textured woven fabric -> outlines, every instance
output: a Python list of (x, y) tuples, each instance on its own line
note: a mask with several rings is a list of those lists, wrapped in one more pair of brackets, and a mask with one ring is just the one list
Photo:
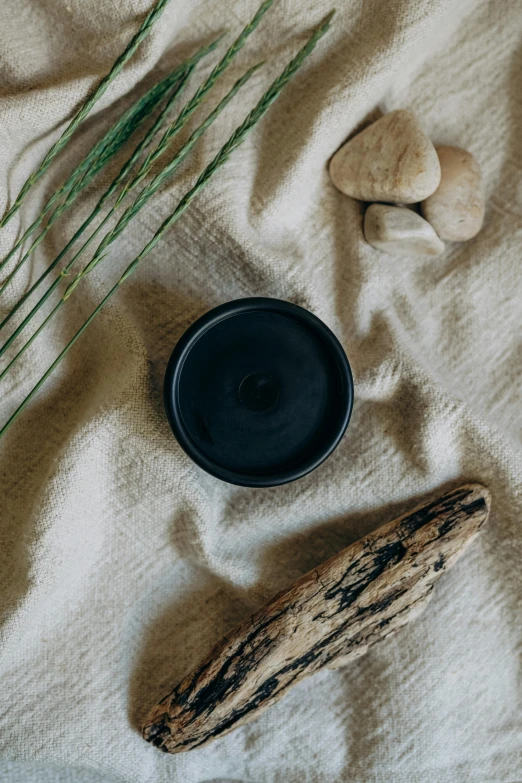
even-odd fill
[[(519, 0), (342, 0), (332, 30), (263, 121), (100, 316), (0, 444), (0, 599), (2, 630), (0, 665), (0, 780), (117, 781), (128, 783), (201, 783), (219, 779), (271, 782), (430, 783), (515, 783), (522, 779), (522, 575), (522, 408), (520, 395), (522, 290), (519, 247), (522, 236), (522, 15)], [(256, 721), (202, 749), (170, 757), (143, 742), (137, 729), (146, 711), (234, 625), (302, 573), (419, 501), (467, 479), (483, 481), (493, 492), (493, 513), (483, 536), (437, 587), (431, 604), (419, 620), (344, 670), (323, 672), (303, 682)], [(347, 350), (355, 375), (356, 401), (350, 429), (334, 455), (311, 476), (285, 487), (259, 491), (228, 486), (200, 472), (180, 450), (169, 429), (161, 402), (162, 375), (175, 342), (194, 318), (221, 302), (252, 295), (280, 297), (307, 307), (330, 325)], [(488, 200), (485, 228), (471, 243), (452, 245), (436, 260), (392, 258), (373, 250), (362, 241), (361, 206), (333, 189), (326, 162), (343, 140), (373, 113), (398, 108), (413, 110), (435, 142), (464, 146), (476, 155), (484, 171)], [(0, 30), (0, 209), (2, 213), (89, 91), (107, 71), (150, 7), (150, 0), (3, 0)], [(0, 411), (4, 421), (121, 271), (143, 245), (216, 150), (330, 7), (328, 0), (279, 0), (218, 86), (207, 105), (212, 106), (245, 68), (263, 58), (267, 63), (204, 138), (178, 176), (151, 201), (2, 385)], [(229, 41), (253, 14), (257, 0), (173, 0), (156, 28), (0, 237), (2, 258), (64, 176), (132, 100), (191, 51), (227, 26)], [(118, 168), (115, 160), (54, 228), (0, 302), (3, 316), (86, 216)], [(217, 53), (200, 65), (187, 96), (216, 60)]]

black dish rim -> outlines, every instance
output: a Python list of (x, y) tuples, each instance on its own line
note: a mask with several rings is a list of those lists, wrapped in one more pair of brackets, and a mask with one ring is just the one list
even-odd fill
[[(339, 444), (347, 428), (353, 408), (354, 392), (353, 378), (348, 358), (338, 339), (325, 323), (308, 310), (285, 300), (265, 297), (250, 297), (230, 301), (214, 308), (202, 315), (183, 333), (176, 345), (167, 365), (164, 382), (164, 404), (168, 420), (178, 442), (188, 456), (206, 472), (219, 479), (234, 485), (246, 487), (275, 487), (298, 480), (314, 470), (328, 458)], [(327, 446), (315, 455), (297, 465), (281, 471), (267, 473), (244, 473), (227, 468), (207, 456), (193, 440), (184, 423), (179, 406), (178, 397), (179, 382), (185, 361), (191, 349), (203, 334), (225, 319), (257, 310), (262, 310), (288, 316), (303, 322), (320, 336), (331, 353), (344, 381), (345, 393), (340, 401), (345, 409), (339, 425)]]

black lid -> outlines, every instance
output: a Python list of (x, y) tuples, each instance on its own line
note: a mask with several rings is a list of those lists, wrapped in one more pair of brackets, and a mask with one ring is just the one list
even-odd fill
[(224, 304), (203, 315), (186, 331), (177, 344), (168, 364), (165, 377), (164, 396), (167, 415), (175, 436), (188, 455), (207, 472), (225, 481), (243, 486), (266, 487), (287, 483), (305, 475), (322, 463), (337, 446), (347, 427), (353, 405), (353, 382), (348, 360), (338, 340), (328, 327), (309, 311), (285, 301), (267, 298), (246, 298)]

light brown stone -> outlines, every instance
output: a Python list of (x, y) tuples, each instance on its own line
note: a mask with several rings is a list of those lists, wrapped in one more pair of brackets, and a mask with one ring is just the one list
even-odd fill
[(440, 164), (433, 144), (425, 134), (416, 118), (409, 111), (397, 110), (379, 119), (341, 147), (331, 159), (329, 170), (333, 183), (340, 191), (353, 198), (365, 201), (374, 201), (414, 203), (424, 200), (436, 190), (440, 181)]
[(441, 181), (436, 191), (422, 203), (421, 207), (423, 215), (431, 224), (441, 239), (449, 241), (465, 241), (474, 237), (482, 228), (485, 212), (485, 198), (480, 167), (471, 153), (461, 148), (449, 146), (436, 147), (441, 166)]
[(429, 223), (417, 213), (408, 208), (381, 204), (372, 204), (366, 211), (364, 223), (364, 232), (367, 242), (375, 248), (393, 255), (402, 256), (438, 256), (444, 251), (445, 246)]

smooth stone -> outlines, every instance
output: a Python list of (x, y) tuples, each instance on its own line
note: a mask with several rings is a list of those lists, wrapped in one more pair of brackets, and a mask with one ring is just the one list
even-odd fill
[(444, 251), (445, 246), (431, 225), (421, 216), (407, 207), (400, 207), (381, 204), (372, 204), (366, 211), (364, 222), (364, 234), (367, 242), (375, 248), (393, 255), (402, 256), (438, 256)]
[(426, 136), (414, 115), (404, 110), (398, 110), (382, 117), (345, 144), (332, 157), (329, 168), (330, 175), (334, 184), (341, 192), (358, 200), (409, 203), (414, 203), (424, 200), (436, 190), (440, 182), (441, 173), (439, 159), (431, 140)]
[(441, 146), (436, 148), (441, 167), (441, 181), (436, 191), (422, 203), (421, 208), (423, 215), (431, 224), (441, 239), (449, 241), (466, 241), (474, 237), (482, 228), (485, 212), (485, 197), (480, 167), (472, 154), (461, 148), (449, 146)]

